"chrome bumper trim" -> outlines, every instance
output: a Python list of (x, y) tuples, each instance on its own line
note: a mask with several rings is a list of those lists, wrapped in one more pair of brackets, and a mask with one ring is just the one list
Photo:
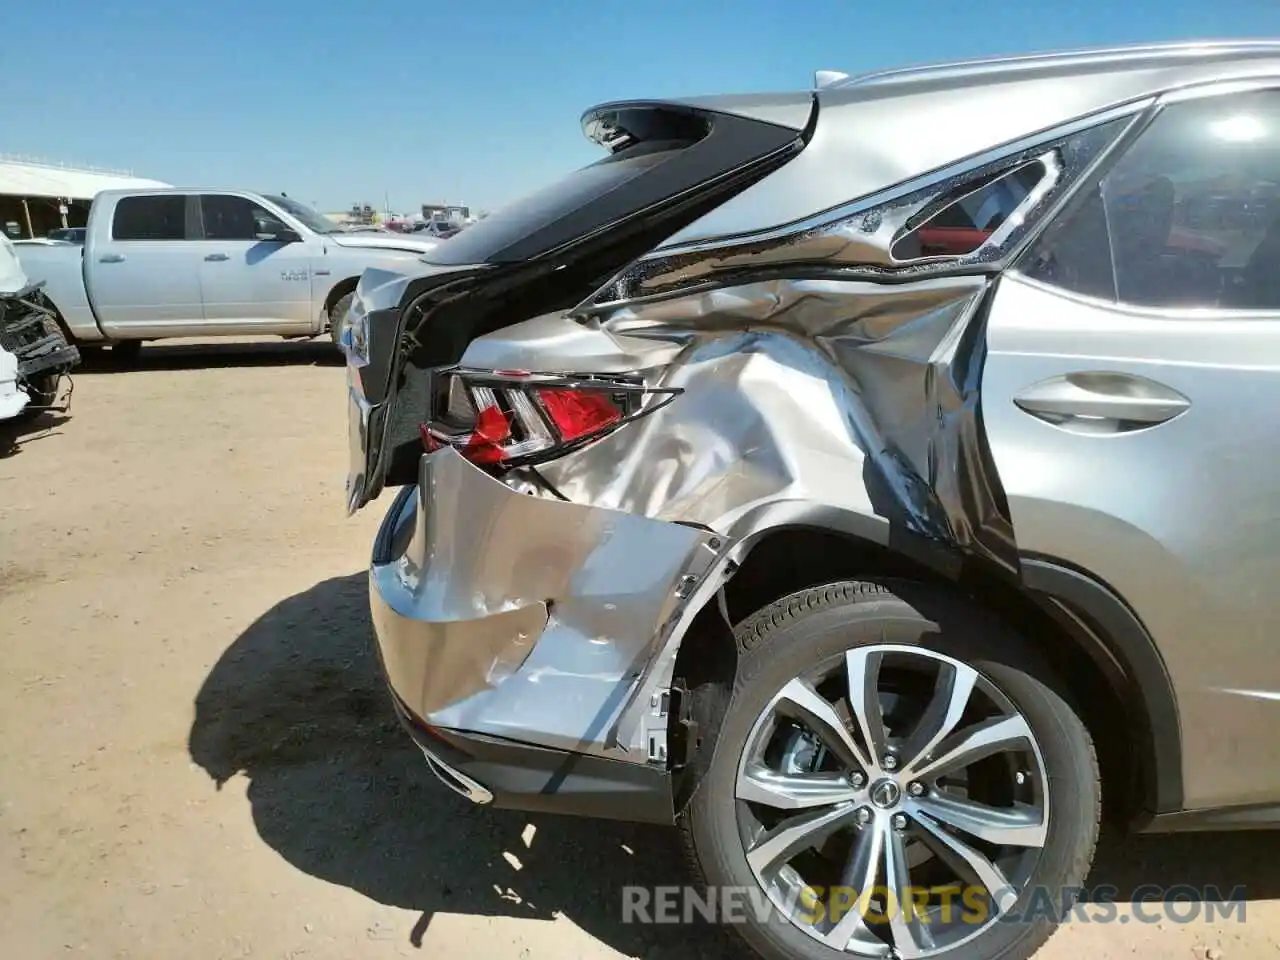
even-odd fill
[(476, 781), (446, 764), (424, 747), (419, 746), (430, 768), (440, 781), (452, 790), (478, 805), (490, 804), (493, 799), (493, 793)]

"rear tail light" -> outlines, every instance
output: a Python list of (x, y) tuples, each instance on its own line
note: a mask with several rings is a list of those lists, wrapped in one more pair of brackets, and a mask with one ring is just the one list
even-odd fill
[(535, 374), (524, 371), (478, 371), (457, 369), (438, 372), (432, 404), (432, 418), (419, 426), (424, 445), (430, 451), (449, 444), (477, 465), (511, 467), (554, 459), (602, 437), (624, 424), (657, 410), (678, 395), (679, 389), (647, 387), (639, 377), (570, 376)]

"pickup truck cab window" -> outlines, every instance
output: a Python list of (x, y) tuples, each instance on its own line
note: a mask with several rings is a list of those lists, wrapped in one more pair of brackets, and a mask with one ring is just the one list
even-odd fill
[(287, 197), (275, 195), (265, 195), (266, 200), (284, 210), (308, 228), (318, 234), (326, 235), (339, 232), (339, 227), (337, 223), (306, 205)]
[(260, 205), (246, 198), (232, 195), (209, 194), (201, 196), (201, 208), (205, 240), (220, 240), (249, 241), (257, 239), (258, 235), (278, 233), (284, 226), (279, 217)]
[(186, 197), (181, 195), (139, 195), (120, 198), (116, 205), (112, 228), (112, 239), (122, 241), (180, 241), (187, 239), (186, 226)]

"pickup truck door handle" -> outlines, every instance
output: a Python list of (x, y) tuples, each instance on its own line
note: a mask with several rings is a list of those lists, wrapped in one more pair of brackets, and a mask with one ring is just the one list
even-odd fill
[(1170, 421), (1190, 408), (1190, 400), (1174, 389), (1139, 375), (1107, 371), (1073, 373), (1047, 379), (1029, 387), (1013, 398), (1020, 409), (1049, 423), (1066, 427), (1105, 423), (1120, 429), (1138, 429)]
[(126, 258), (125, 255), (117, 253), (107, 253), (100, 256), (99, 261), (102, 263), (117, 263), (124, 262)]
[(225, 253), (210, 253), (203, 258), (207, 261), (226, 261), (230, 259), (229, 255)]

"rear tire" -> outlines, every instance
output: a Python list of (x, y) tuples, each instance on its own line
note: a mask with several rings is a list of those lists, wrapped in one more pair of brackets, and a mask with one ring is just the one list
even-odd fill
[[(1059, 692), (1065, 688), (1027, 644), (995, 618), (952, 593), (916, 582), (840, 582), (792, 594), (748, 618), (735, 629), (739, 665), (732, 693), (694, 704), (719, 731), (709, 757), (693, 758), (705, 771), (678, 822), (695, 880), (714, 903), (725, 903), (721, 888), (801, 890), (832, 871), (846, 898), (845, 926), (831, 902), (818, 913), (811, 903), (796, 920), (776, 907), (761, 917), (749, 900), (731, 928), (767, 960), (848, 960), (852, 956), (891, 956), (889, 942), (924, 947), (923, 936), (938, 937), (930, 955), (953, 960), (1026, 960), (1046, 941), (1073, 901), (1090, 868), (1099, 827), (1101, 794), (1095, 750), (1084, 725)], [(953, 868), (957, 889), (989, 890), (984, 877), (1007, 881), (1009, 889), (953, 928), (922, 920), (913, 930), (893, 921), (892, 899), (862, 904), (882, 919), (863, 919), (854, 892), (874, 885), (938, 888), (937, 872)], [(834, 750), (815, 749), (817, 766), (794, 766), (800, 753), (769, 754), (777, 739), (806, 747), (845, 739), (815, 718), (824, 715), (839, 722), (870, 766), (845, 772)], [(1001, 751), (985, 755), (957, 747), (984, 723), (1015, 734)], [(935, 816), (958, 802), (993, 819), (968, 821), (987, 836), (980, 839)], [(815, 784), (791, 777), (825, 777), (820, 786), (844, 792), (784, 809)], [(820, 837), (810, 846), (782, 844), (782, 829)], [(930, 738), (928, 728), (945, 730), (953, 703), (965, 707), (942, 740)], [(1010, 711), (1004, 719), (969, 713), (985, 702)], [(816, 834), (800, 818), (818, 815), (837, 828)], [(916, 680), (913, 671), (937, 668), (934, 686)], [(1008, 800), (973, 805), (987, 787)], [(810, 714), (792, 706), (820, 689)], [(942, 756), (963, 757), (964, 768), (937, 766)], [(968, 902), (956, 897), (951, 917), (964, 916)], [(883, 727), (862, 725), (858, 716), (881, 716)], [(915, 697), (939, 713), (912, 712)], [(850, 696), (857, 689), (875, 692), (875, 698)], [(949, 782), (964, 775), (963, 795)], [(994, 922), (1000, 914), (1021, 917), (1015, 922)], [(815, 672), (833, 663), (831, 675)]]
[(341, 337), (346, 325), (346, 321), (355, 296), (354, 290), (341, 298), (332, 306), (329, 312), (329, 325), (331, 339), (335, 346), (341, 346)]

